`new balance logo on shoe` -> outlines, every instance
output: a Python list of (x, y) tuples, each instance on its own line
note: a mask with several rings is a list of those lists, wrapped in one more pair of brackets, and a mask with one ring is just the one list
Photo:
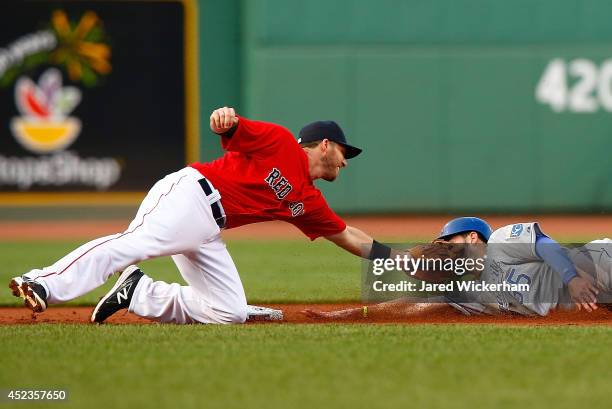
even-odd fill
[(121, 274), (113, 287), (98, 303), (95, 308), (90, 319), (93, 322), (100, 323), (106, 320), (110, 316), (120, 310), (128, 308), (135, 290), (139, 281), (144, 275), (137, 266), (133, 265), (126, 268)]
[(117, 303), (120, 304), (122, 299), (127, 301), (128, 299), (128, 294), (129, 288), (132, 286), (127, 286), (117, 293)]

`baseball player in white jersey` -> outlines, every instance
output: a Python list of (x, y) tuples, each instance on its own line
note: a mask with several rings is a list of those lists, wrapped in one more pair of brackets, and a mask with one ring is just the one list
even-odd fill
[(327, 312), (307, 310), (305, 314), (313, 318), (330, 319), (359, 318), (366, 313), (372, 317), (378, 312), (399, 317), (408, 317), (416, 313), (420, 314), (442, 308), (449, 304), (466, 315), (479, 314), (497, 314), (510, 311), (524, 315), (547, 315), (551, 309), (562, 307), (592, 310), (597, 309), (597, 301), (609, 303), (612, 292), (612, 239), (596, 240), (579, 247), (569, 249), (564, 248), (544, 234), (537, 222), (518, 223), (502, 227), (493, 232), (484, 220), (473, 217), (463, 217), (452, 220), (445, 225), (437, 239), (455, 243), (480, 244), (472, 247), (471, 257), (484, 257), (484, 269), (477, 280), (487, 284), (526, 284), (523, 289), (516, 285), (516, 291), (454, 291), (445, 293), (442, 303), (414, 303), (404, 298), (366, 307)]

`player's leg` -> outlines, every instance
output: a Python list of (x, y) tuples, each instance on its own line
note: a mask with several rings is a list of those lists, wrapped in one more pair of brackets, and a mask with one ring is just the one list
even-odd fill
[(608, 294), (602, 294), (605, 300), (600, 299), (599, 302), (612, 303), (612, 298), (609, 294), (612, 294), (612, 240), (606, 237), (605, 239), (595, 240), (587, 244), (590, 251), (590, 255), (593, 259), (596, 269), (596, 278), (598, 285)]
[(603, 303), (612, 303), (612, 240), (607, 238), (592, 241), (579, 248), (574, 249), (570, 252), (572, 260), (578, 269), (588, 274), (593, 277), (601, 291), (598, 297), (598, 302)]
[(204, 194), (197, 180), (201, 177), (195, 169), (185, 168), (166, 177), (154, 185), (141, 205), (135, 218), (125, 232), (94, 240), (80, 247), (50, 266), (39, 270), (33, 270), (23, 276), (27, 280), (33, 280), (43, 286), (49, 303), (61, 303), (82, 295), (103, 284), (114, 272), (122, 270), (130, 265), (149, 258), (174, 254), (198, 248), (199, 244), (207, 240), (219, 232)]
[(243, 323), (247, 317), (247, 305), (243, 287), (235, 265), (221, 238), (218, 236), (213, 240), (201, 245), (198, 250), (174, 256), (172, 257), (188, 285), (182, 286), (176, 283), (169, 284), (162, 281), (153, 281), (148, 275), (141, 278), (133, 295), (129, 310), (140, 316), (161, 322), (192, 323)]

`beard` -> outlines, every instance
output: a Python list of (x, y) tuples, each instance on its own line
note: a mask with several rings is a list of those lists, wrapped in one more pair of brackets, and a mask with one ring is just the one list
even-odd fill
[(325, 171), (324, 176), (323, 174), (321, 178), (327, 181), (333, 181), (337, 178), (338, 174), (337, 168), (338, 170), (338, 168), (329, 157), (323, 157), (322, 160), (323, 167)]
[(322, 177), (323, 181), (324, 180), (331, 182), (336, 180), (337, 176), (336, 174), (331, 175), (327, 175), (327, 174)]

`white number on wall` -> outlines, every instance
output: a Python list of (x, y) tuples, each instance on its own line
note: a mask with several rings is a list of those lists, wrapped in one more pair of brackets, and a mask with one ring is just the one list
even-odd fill
[(537, 101), (550, 106), (553, 111), (560, 112), (567, 111), (581, 113), (592, 113), (601, 108), (612, 113), (612, 59), (606, 60), (598, 67), (593, 61), (586, 59), (577, 59), (567, 62), (561, 59), (553, 59), (547, 66), (536, 88), (535, 96)]
[(569, 67), (569, 74), (577, 78), (577, 82), (571, 90), (569, 94), (569, 110), (576, 112), (595, 112), (598, 108), (597, 101), (593, 95), (593, 91), (597, 83), (597, 68), (593, 62), (585, 59), (578, 59), (570, 62)]
[(536, 99), (543, 104), (549, 104), (555, 112), (559, 112), (563, 111), (567, 104), (567, 95), (566, 72), (565, 62), (559, 59), (555, 59), (550, 62), (544, 72), (536, 89)]
[(597, 93), (601, 104), (603, 108), (608, 111), (612, 111), (612, 60), (605, 60), (602, 65), (599, 72), (599, 76), (597, 86)]

